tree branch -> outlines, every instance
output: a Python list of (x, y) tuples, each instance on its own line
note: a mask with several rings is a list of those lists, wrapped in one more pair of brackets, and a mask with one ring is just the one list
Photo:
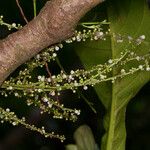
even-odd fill
[(60, 42), (73, 35), (75, 27), (82, 16), (92, 8), (104, 0), (50, 0), (52, 1), (47, 1), (47, 2), (37, 17), (30, 22), (20, 30), (12, 34), (11, 34), (6, 38), (0, 41), (0, 86), (4, 80), (19, 66), (28, 60), (43, 49), (47, 47), (52, 44)]

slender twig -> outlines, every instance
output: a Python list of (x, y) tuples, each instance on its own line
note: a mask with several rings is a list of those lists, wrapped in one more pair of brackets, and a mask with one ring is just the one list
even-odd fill
[(16, 3), (18, 7), (23, 18), (26, 23), (28, 23), (28, 21), (26, 17), (20, 4), (19, 5), (19, 0), (16, 0)]
[(92, 102), (88, 102), (90, 101), (84, 96), (80, 90), (77, 90), (77, 92), (79, 95), (86, 103), (91, 109), (95, 114), (97, 113), (94, 107), (93, 108), (93, 103)]
[[(52, 76), (48, 66), (48, 63), (45, 63), (46, 70), (50, 78), (52, 78)], [(52, 79), (52, 84), (54, 84), (53, 80)]]
[(63, 67), (61, 63), (60, 62), (60, 61), (58, 57), (55, 58), (57, 64), (61, 70), (65, 73), (66, 73), (66, 72)]
[[(46, 70), (51, 80), (52, 85), (55, 86), (55, 84), (52, 78), (52, 76), (48, 66), (48, 63), (45, 63)], [(58, 94), (56, 90), (56, 99), (58, 103), (59, 101)]]

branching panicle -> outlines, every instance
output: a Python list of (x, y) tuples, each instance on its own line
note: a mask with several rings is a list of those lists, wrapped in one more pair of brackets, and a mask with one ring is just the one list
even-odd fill
[[(119, 34), (112, 34), (109, 29), (107, 31), (102, 29), (102, 25), (109, 24), (106, 20), (102, 22), (90, 23), (81, 23), (80, 25), (84, 28), (83, 31), (76, 31), (74, 36), (63, 42), (70, 44), (74, 42), (82, 42), (88, 40), (99, 40), (104, 41), (108, 38), (113, 37), (116, 43), (128, 42), (129, 46), (123, 50), (119, 57), (115, 59), (109, 59), (106, 63), (102, 64), (98, 64), (94, 66), (89, 70), (79, 69), (75, 70), (71, 70), (69, 74), (66, 73), (62, 67), (60, 73), (56, 75), (51, 75), (47, 63), (52, 61), (56, 61), (57, 55), (60, 49), (63, 49), (63, 43), (54, 45), (44, 50), (29, 61), (25, 65), (25, 69), (20, 71), (17, 77), (10, 77), (10, 79), (4, 82), (1, 88), (1, 95), (6, 97), (11, 94), (18, 98), (26, 97), (26, 103), (28, 106), (33, 105), (37, 107), (41, 110), (41, 114), (47, 113), (53, 116), (53, 118), (69, 120), (76, 121), (80, 114), (80, 110), (76, 109), (65, 108), (64, 105), (59, 102), (58, 99), (62, 91), (66, 90), (70, 90), (75, 94), (80, 87), (84, 90), (88, 90), (88, 86), (93, 86), (102, 82), (112, 81), (112, 85), (117, 79), (122, 78), (140, 71), (150, 71), (150, 53), (143, 55), (142, 56), (134, 52), (137, 47), (145, 42), (145, 37), (146, 36), (142, 35), (135, 39), (130, 36), (123, 36)], [(38, 132), (46, 137), (57, 138), (64, 140), (64, 136), (55, 135), (54, 133), (49, 134), (45, 132), (44, 128), (40, 129), (32, 125), (26, 124), (24, 118), (19, 120), (14, 113), (9, 111), (9, 109), (5, 110), (0, 107), (0, 116), (1, 122), (7, 121), (15, 125), (21, 124), (27, 128)], [(32, 73), (35, 68), (40, 67), (45, 67), (46, 64), (49, 76), (45, 75), (37, 75), (36, 78), (33, 78)], [(16, 29), (20, 29), (20, 25), (13, 24), (11, 25), (3, 22), (2, 17), (0, 17), (0, 25), (5, 25), (10, 29), (14, 28)], [(115, 68), (120, 68), (115, 75), (111, 76), (112, 72)], [(126, 65), (134, 62), (136, 64), (130, 68), (126, 68)], [(95, 111), (95, 109), (91, 107), (90, 103), (86, 100), (89, 106)]]

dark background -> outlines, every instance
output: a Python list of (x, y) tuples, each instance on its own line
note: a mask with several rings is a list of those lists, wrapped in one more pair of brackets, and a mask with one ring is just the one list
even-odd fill
[[(82, 110), (81, 116), (79, 118), (77, 122), (73, 123), (69, 121), (59, 120), (54, 120), (49, 116), (45, 115), (41, 117), (37, 108), (33, 107), (29, 108), (25, 105), (24, 100), (19, 100), (13, 97), (14, 96), (9, 96), (7, 99), (0, 96), (0, 105), (4, 108), (10, 108), (18, 114), (18, 116), (26, 116), (30, 122), (40, 126), (44, 125), (48, 131), (55, 131), (66, 136), (67, 140), (63, 143), (61, 143), (57, 140), (53, 139), (46, 139), (42, 136), (37, 133), (27, 130), (21, 127), (13, 127), (9, 123), (0, 124), (0, 150), (25, 150), (29, 149), (44, 150), (63, 150), (65, 145), (73, 142), (72, 135), (76, 128), (83, 124), (88, 124), (91, 128), (94, 134), (96, 140), (100, 145), (100, 139), (104, 132), (102, 121), (104, 113), (104, 108), (97, 98), (96, 94), (91, 87), (84, 95), (90, 99), (94, 100), (94, 106), (97, 111), (97, 114), (94, 114), (87, 104), (81, 99), (69, 92), (65, 93), (61, 98), (68, 107), (77, 108)], [(126, 150), (150, 150), (150, 93), (150, 82), (143, 87), (135, 97), (130, 102), (127, 108), (126, 126), (127, 130), (127, 143)], [(0, 15), (3, 15), (6, 22), (13, 23), (13, 22), (18, 23), (25, 25), (25, 23), (21, 16), (18, 8), (14, 0), (6, 0), (4, 1), (0, 0)], [(74, 68), (83, 67), (74, 52), (70, 51), (69, 46), (67, 46), (62, 50), (64, 51), (59, 53), (59, 58), (61, 62), (67, 70)], [(33, 17), (33, 11), (32, 0), (21, 0), (20, 4), (21, 4), (28, 20), (31, 20)], [(1, 39), (5, 37), (13, 31), (7, 31), (7, 28), (0, 26), (0, 37)], [(45, 4), (46, 0), (37, 0), (37, 5), (38, 11)], [(52, 73), (57, 73), (59, 70), (55, 63), (50, 64)], [(98, 7), (87, 14), (89, 15), (98, 10)], [(43, 70), (39, 70), (42, 72)]]

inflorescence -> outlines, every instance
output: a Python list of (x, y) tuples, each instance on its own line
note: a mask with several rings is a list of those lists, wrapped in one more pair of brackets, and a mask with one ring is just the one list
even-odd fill
[(22, 28), (23, 27), (19, 24), (14, 23), (10, 24), (3, 21), (3, 16), (1, 14), (0, 19), (0, 26), (5, 26), (9, 29), (7, 30), (16, 29), (18, 30)]
[(14, 112), (11, 112), (9, 108), (8, 108), (5, 110), (1, 108), (0, 109), (0, 117), (1, 123), (8, 122), (12, 124), (14, 126), (20, 125), (19, 124), (24, 126), (24, 127), (33, 131), (39, 132), (42, 135), (44, 135), (44, 137), (49, 138), (47, 137), (53, 138), (57, 138), (61, 140), (63, 142), (65, 139), (64, 135), (60, 135), (53, 133), (55, 132), (49, 133), (46, 132), (44, 127), (38, 128), (34, 125), (29, 125), (31, 124), (26, 123), (26, 119), (23, 117), (20, 119), (16, 116)]
[[(106, 20), (102, 22), (90, 23), (81, 23), (80, 25), (84, 28), (83, 31), (76, 31), (73, 37), (65, 41), (65, 43), (79, 42), (83, 42), (87, 40), (101, 40), (105, 41), (108, 38), (113, 37), (116, 43), (121, 43), (127, 41), (129, 45), (126, 49), (121, 52), (119, 57), (114, 59), (109, 59), (106, 63), (97, 65), (93, 67), (89, 70), (79, 69), (75, 70), (71, 70), (68, 74), (62, 69), (59, 74), (55, 75), (51, 75), (48, 67), (49, 76), (43, 75), (37, 75), (36, 79), (32, 77), (32, 72), (35, 68), (40, 67), (45, 67), (47, 63), (52, 61), (56, 61), (57, 54), (63, 47), (62, 43), (52, 46), (44, 50), (38, 54), (25, 65), (25, 69), (20, 71), (17, 77), (12, 77), (8, 80), (3, 83), (0, 93), (6, 97), (11, 94), (19, 98), (26, 97), (26, 103), (28, 106), (33, 105), (41, 109), (41, 114), (46, 113), (51, 114), (55, 118), (64, 119), (74, 121), (76, 121), (80, 114), (80, 110), (76, 109), (65, 108), (63, 104), (60, 103), (59, 98), (61, 91), (67, 90), (71, 90), (73, 93), (77, 93), (78, 88), (82, 88), (84, 90), (88, 90), (89, 86), (93, 86), (102, 82), (111, 81), (113, 85), (117, 79), (122, 78), (129, 75), (139, 71), (150, 71), (150, 64), (149, 66), (150, 58), (150, 52), (142, 56), (134, 52), (137, 46), (141, 45), (144, 41), (146, 37), (143, 34), (136, 39), (129, 36), (123, 36), (119, 34), (112, 34), (109, 29), (103, 31), (102, 25), (109, 24)], [(37, 128), (33, 125), (26, 124), (24, 118), (18, 119), (16, 115), (8, 109), (4, 110), (5, 109), (0, 108), (0, 116), (1, 122), (8, 121), (14, 125), (22, 124), (27, 128), (41, 133), (46, 137), (51, 137), (58, 138), (62, 141), (64, 140), (64, 136), (55, 135), (54, 133), (50, 134), (46, 133), (43, 127), (41, 129)], [(3, 23), (2, 16), (0, 18), (0, 25), (4, 25), (11, 29), (13, 28), (18, 29), (22, 28), (20, 25)], [(126, 65), (134, 62), (134, 66), (131, 68), (127, 68)], [(112, 73), (114, 69), (118, 70), (116, 74)]]

